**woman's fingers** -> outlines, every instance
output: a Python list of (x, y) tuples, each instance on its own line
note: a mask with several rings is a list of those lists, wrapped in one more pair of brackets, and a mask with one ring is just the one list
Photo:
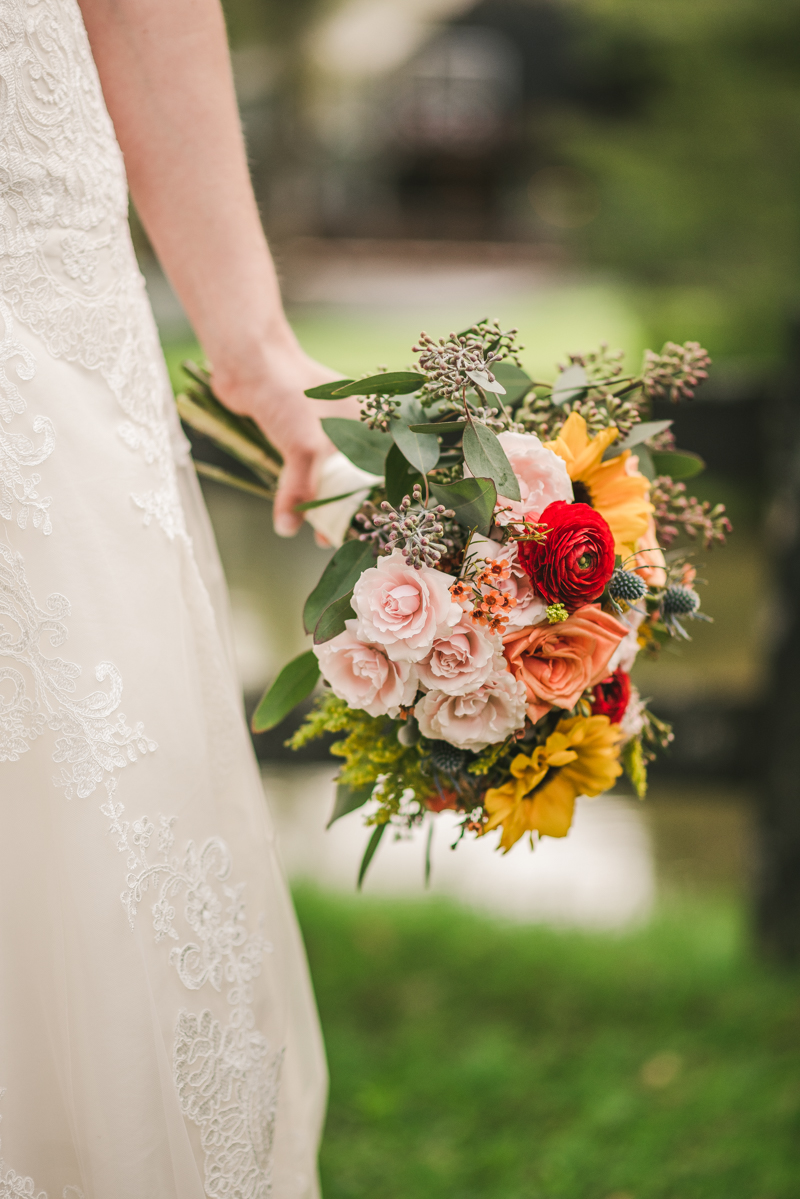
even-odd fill
[(303, 521), (303, 514), (295, 510), (297, 504), (313, 499), (316, 480), (316, 457), (311, 453), (296, 453), (287, 456), (281, 473), (273, 510), (273, 521), (275, 532), (282, 537), (292, 537), (297, 533)]

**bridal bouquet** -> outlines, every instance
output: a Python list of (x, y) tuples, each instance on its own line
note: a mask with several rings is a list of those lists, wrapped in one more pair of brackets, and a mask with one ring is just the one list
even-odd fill
[[(640, 374), (624, 374), (621, 351), (571, 355), (552, 382), (532, 379), (521, 367), (515, 331), (486, 321), (438, 341), (421, 334), (416, 369), (335, 382), (306, 392), (317, 400), (363, 396), (361, 419), (327, 418), (322, 424), (338, 451), (326, 463), (316, 500), (303, 506), (308, 519), (336, 550), (304, 607), (303, 620), (314, 646), (286, 666), (258, 705), (252, 724), (256, 732), (273, 727), (323, 682), (316, 704), (289, 743), (296, 748), (325, 733), (341, 734), (331, 751), (342, 760), (332, 821), (360, 807), (372, 829), (358, 883), (389, 826), (402, 833), (448, 808), (458, 814), (459, 836), (499, 833), (499, 846), (506, 852), (522, 837), (564, 837), (570, 828), (576, 797), (600, 795), (625, 771), (640, 796), (645, 794), (647, 764), (673, 734), (649, 709), (629, 677), (638, 652), (654, 656), (669, 638), (689, 639), (686, 622), (704, 618), (688, 553), (668, 548), (681, 532), (710, 548), (731, 530), (723, 507), (687, 497), (684, 481), (704, 468), (697, 454), (675, 448), (670, 420), (649, 420), (653, 398), (691, 399), (711, 360), (696, 342), (646, 352)], [(204, 374), (194, 369), (192, 392), (178, 401), (183, 419), (211, 437), (249, 471), (249, 478), (213, 467), (205, 472), (268, 495), (281, 461), (257, 429), (218, 406)]]

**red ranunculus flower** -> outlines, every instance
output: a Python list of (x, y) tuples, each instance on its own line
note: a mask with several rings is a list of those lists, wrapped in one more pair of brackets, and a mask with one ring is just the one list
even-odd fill
[(630, 700), (631, 686), (629, 675), (621, 669), (617, 669), (614, 673), (593, 688), (594, 698), (592, 705), (592, 715), (606, 715), (611, 724), (617, 724), (622, 720)]
[(518, 559), (539, 595), (549, 604), (561, 603), (571, 612), (598, 598), (615, 569), (614, 539), (607, 521), (588, 504), (557, 501), (546, 507), (539, 518), (539, 524), (545, 527), (546, 537), (544, 543), (524, 541), (518, 542)]

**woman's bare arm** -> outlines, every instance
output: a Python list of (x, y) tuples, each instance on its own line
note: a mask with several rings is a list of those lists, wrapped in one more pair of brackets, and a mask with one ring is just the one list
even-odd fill
[[(313, 497), (314, 473), (330, 447), (317, 420), (323, 405), (303, 397), (302, 390), (335, 376), (302, 352), (285, 317), (272, 259), (263, 233), (249, 177), (231, 73), (224, 21), (218, 0), (79, 0), (107, 104), (124, 156), (132, 197), (153, 245), (212, 364), (215, 390), (230, 409), (253, 416), (282, 453), (286, 462), (274, 515), (277, 532), (290, 536), (301, 524), (293, 505)], [(324, 414), (333, 415), (338, 405), (324, 404)]]

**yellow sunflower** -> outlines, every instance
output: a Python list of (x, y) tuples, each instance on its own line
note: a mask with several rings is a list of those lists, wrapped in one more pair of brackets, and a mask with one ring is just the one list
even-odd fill
[(638, 471), (631, 473), (628, 464), (631, 454), (628, 449), (606, 462), (601, 461), (604, 453), (617, 437), (618, 430), (613, 426), (601, 431), (593, 438), (589, 437), (585, 420), (578, 413), (571, 413), (556, 439), (544, 444), (565, 461), (573, 486), (576, 501), (588, 502), (605, 518), (615, 539), (615, 552), (625, 557), (633, 552), (641, 538), (646, 535), (653, 506), (649, 501), (649, 481)]
[(538, 746), (529, 757), (519, 753), (509, 768), (514, 779), (501, 786), (487, 790), (484, 802), (490, 816), (485, 832), (503, 825), (500, 846), (506, 853), (526, 832), (536, 830), (541, 836), (564, 837), (571, 826), (575, 799), (578, 795), (595, 796), (607, 790), (622, 772), (619, 756), (622, 734), (618, 725), (612, 725), (605, 715), (563, 718), (543, 746)]

